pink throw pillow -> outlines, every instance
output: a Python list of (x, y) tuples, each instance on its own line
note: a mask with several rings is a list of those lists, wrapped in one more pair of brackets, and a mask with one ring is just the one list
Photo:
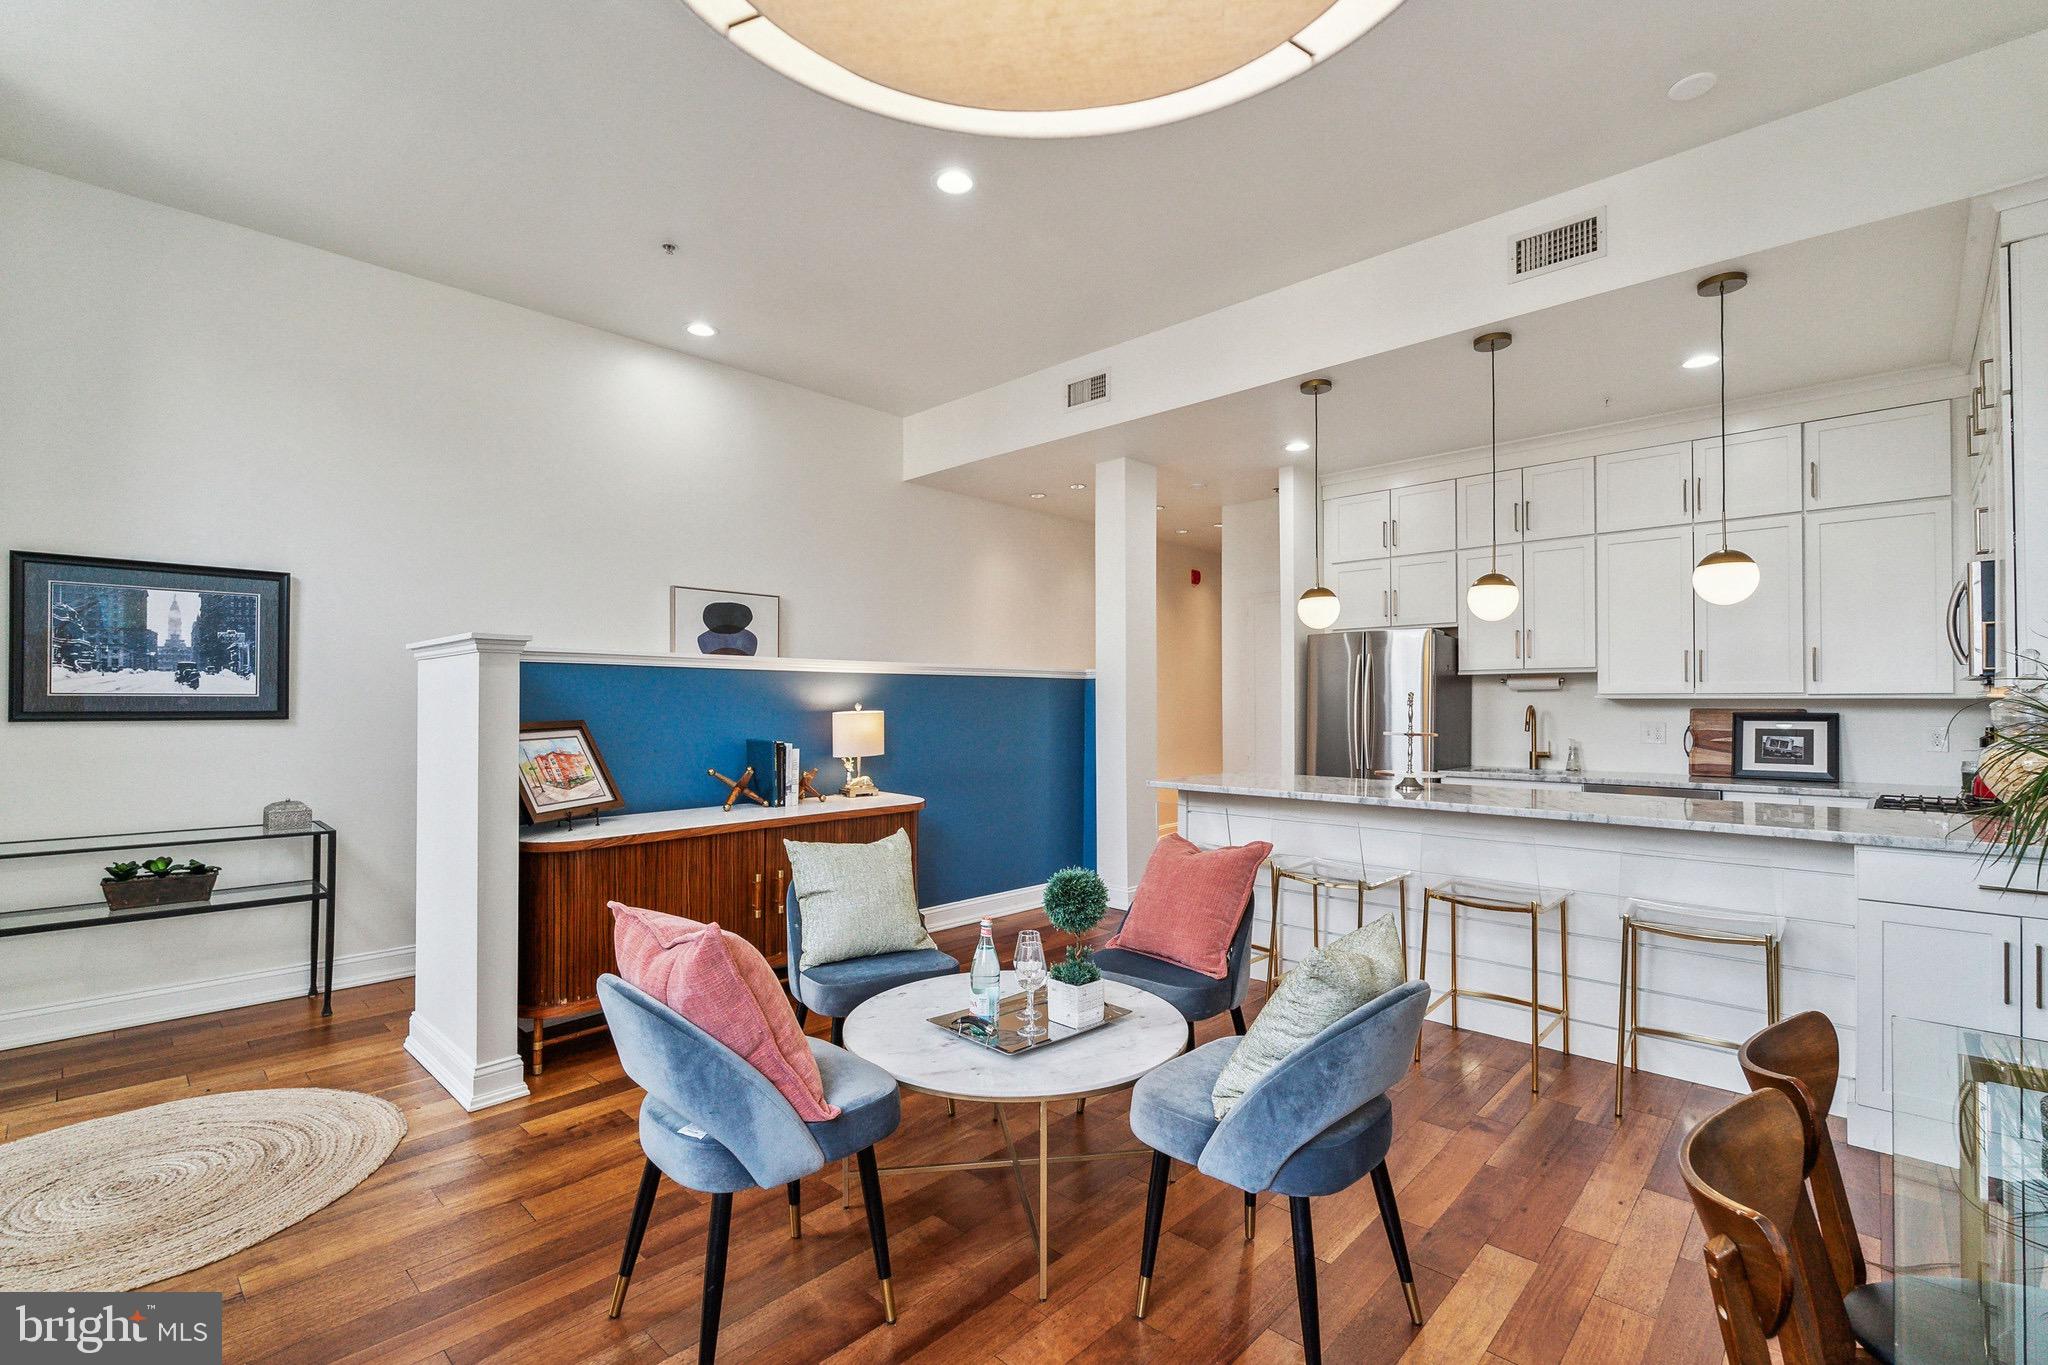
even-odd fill
[(677, 1012), (736, 1053), (767, 1078), (807, 1123), (837, 1118), (842, 1110), (826, 1101), (820, 1069), (774, 972), (758, 949), (736, 934), (688, 919), (610, 902), (615, 918), (615, 951), (621, 977)]
[(1159, 839), (1119, 932), (1106, 946), (1142, 953), (1220, 980), (1228, 974), (1228, 949), (1240, 922), (1257, 873), (1273, 848), (1263, 841), (1205, 852), (1175, 833)]

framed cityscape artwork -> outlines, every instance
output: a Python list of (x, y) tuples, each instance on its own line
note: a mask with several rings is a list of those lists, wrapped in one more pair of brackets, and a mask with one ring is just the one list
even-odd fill
[(289, 715), (290, 574), (274, 572), (15, 551), (10, 554), (9, 720), (92, 720), (283, 719)]
[(585, 723), (581, 721), (527, 722), (521, 725), (518, 765), (521, 803), (528, 818), (537, 823), (618, 808), (625, 803)]
[(770, 658), (779, 657), (779, 596), (743, 593), (677, 586), (671, 588), (672, 633), (671, 652), (678, 654)]
[(1732, 774), (1735, 779), (1834, 783), (1840, 780), (1839, 713), (1789, 711), (1785, 712), (1733, 712), (1732, 720), (1734, 751)]

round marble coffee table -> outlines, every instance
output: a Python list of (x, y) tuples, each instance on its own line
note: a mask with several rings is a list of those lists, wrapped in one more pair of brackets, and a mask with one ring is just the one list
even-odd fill
[[(1046, 1300), (1048, 1283), (1048, 1232), (1046, 1218), (1050, 1163), (1151, 1156), (1150, 1148), (1136, 1147), (1104, 1152), (1051, 1154), (1045, 1141), (1049, 1104), (1121, 1091), (1184, 1050), (1187, 1028), (1181, 1013), (1161, 998), (1122, 983), (1105, 980), (1105, 1002), (1129, 1009), (1131, 1014), (1095, 1031), (1008, 1056), (951, 1034), (928, 1020), (946, 1011), (966, 1009), (970, 1005), (968, 977), (964, 973), (906, 984), (875, 996), (854, 1009), (843, 1021), (843, 1046), (891, 1074), (904, 1089), (949, 1099), (993, 1103), (1008, 1153), (1007, 1159), (879, 1167), (882, 1174), (1012, 1169), (1039, 1253), (1039, 1300)], [(1038, 1202), (1035, 1214), (1025, 1187), (1023, 1164), (1012, 1141), (1002, 1105), (1036, 1104), (1038, 1111)], [(1013, 972), (1002, 972), (1002, 995), (1021, 994)], [(1044, 988), (1040, 988), (1039, 1013), (1044, 1018)]]

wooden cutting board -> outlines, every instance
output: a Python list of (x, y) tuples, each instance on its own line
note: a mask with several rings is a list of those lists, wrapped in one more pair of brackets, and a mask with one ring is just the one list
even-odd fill
[(1690, 779), (1698, 781), (1722, 781), (1732, 779), (1733, 737), (1732, 710), (1691, 709), (1688, 730), (1688, 771)]

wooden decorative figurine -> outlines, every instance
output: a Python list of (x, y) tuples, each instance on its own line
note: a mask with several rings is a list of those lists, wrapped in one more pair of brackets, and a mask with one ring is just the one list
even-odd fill
[(714, 768), (707, 770), (709, 775), (728, 785), (729, 793), (723, 804), (723, 809), (729, 811), (742, 796), (764, 807), (769, 804), (766, 799), (752, 790), (750, 785), (754, 772), (753, 767), (747, 766), (738, 779), (727, 777)]
[(814, 799), (822, 803), (826, 799), (813, 783), (819, 769), (815, 768), (801, 771), (798, 798), (799, 805), (805, 799)]

